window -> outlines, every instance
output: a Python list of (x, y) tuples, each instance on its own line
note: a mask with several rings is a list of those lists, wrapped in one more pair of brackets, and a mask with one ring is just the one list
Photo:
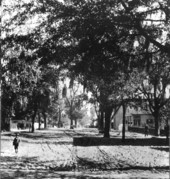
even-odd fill
[(154, 121), (151, 117), (150, 119), (147, 119), (146, 122), (150, 127), (154, 127)]
[(135, 115), (133, 116), (134, 118), (134, 126), (140, 126), (141, 124), (141, 119), (140, 115)]
[(130, 127), (131, 126), (133, 125), (133, 121), (132, 116), (127, 116), (126, 119), (126, 125), (127, 123)]
[(153, 122), (154, 124), (153, 119), (147, 119), (147, 123), (149, 124), (153, 124)]

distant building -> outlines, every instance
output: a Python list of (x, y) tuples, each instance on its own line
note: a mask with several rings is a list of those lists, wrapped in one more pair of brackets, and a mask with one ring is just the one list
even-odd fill
[[(150, 111), (149, 110), (147, 111), (143, 110), (140, 108), (132, 108), (128, 107), (126, 110), (126, 130), (128, 130), (128, 126), (137, 127), (144, 127), (146, 123), (151, 127), (149, 128), (153, 128), (155, 127), (154, 118)], [(117, 130), (121, 128), (119, 127), (122, 126), (123, 120), (123, 113), (122, 106), (114, 117), (112, 121), (112, 127)], [(168, 85), (165, 90), (165, 93), (164, 98), (166, 99), (170, 98), (170, 85)], [(162, 122), (160, 128), (163, 129), (164, 129), (165, 124), (163, 123)], [(151, 91), (151, 94), (153, 94), (153, 88)]]
[(13, 131), (17, 130), (30, 129), (31, 127), (31, 122), (30, 121), (22, 120), (10, 120), (10, 130)]
[[(26, 130), (29, 130), (30, 131), (32, 127), (32, 122), (31, 121), (21, 120), (11, 120), (10, 123), (10, 131)], [(39, 127), (39, 123), (37, 122), (35, 122), (34, 125), (34, 129), (38, 129)], [(41, 127), (40, 128), (44, 128), (44, 123), (41, 123)]]
[[(126, 116), (125, 114), (126, 122), (126, 130), (128, 130), (128, 126), (140, 127), (144, 127), (146, 123), (149, 124), (150, 127), (154, 127), (154, 118), (150, 112), (139, 109), (141, 108), (136, 109), (128, 107), (126, 110)], [(122, 106), (114, 117), (113, 120), (113, 128), (117, 130), (122, 126), (123, 120), (123, 113)]]

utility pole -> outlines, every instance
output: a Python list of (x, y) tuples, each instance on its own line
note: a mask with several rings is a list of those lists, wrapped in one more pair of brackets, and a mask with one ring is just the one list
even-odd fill
[(126, 102), (123, 102), (123, 106), (122, 104), (123, 110), (123, 120), (122, 133), (122, 142), (125, 142), (125, 131), (126, 119), (126, 115), (125, 117), (126, 113)]
[(125, 137), (126, 123), (126, 111), (128, 100), (127, 96), (125, 96), (122, 98), (122, 102), (123, 114), (123, 120), (122, 133), (122, 142), (125, 142)]

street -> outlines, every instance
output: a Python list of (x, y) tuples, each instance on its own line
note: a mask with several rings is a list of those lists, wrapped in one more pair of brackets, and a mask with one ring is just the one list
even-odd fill
[[(140, 178), (169, 178), (169, 147), (165, 145), (161, 146), (137, 145), (119, 145), (77, 146), (73, 146), (73, 137), (82, 137), (86, 136), (91, 137), (102, 137), (102, 135), (98, 133), (97, 129), (77, 129), (73, 130), (65, 129), (50, 129), (48, 130), (41, 130), (34, 133), (20, 132), (20, 140), (21, 140), (18, 154), (16, 154), (12, 145), (12, 141), (14, 137), (13, 133), (2, 133), (1, 140), (1, 164), (0, 168), (1, 172), (1, 178), (89, 178), (130, 178), (135, 177)], [(142, 134), (126, 132), (127, 140), (133, 138), (136, 140), (145, 138)], [(111, 137), (113, 140), (120, 139), (121, 141), (121, 136), (119, 136), (117, 131), (111, 131)], [(146, 138), (151, 138), (153, 136), (149, 136)]]

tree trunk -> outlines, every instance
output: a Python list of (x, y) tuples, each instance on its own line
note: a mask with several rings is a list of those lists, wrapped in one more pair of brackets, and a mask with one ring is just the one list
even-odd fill
[(107, 107), (105, 110), (105, 120), (104, 135), (105, 138), (110, 138), (110, 124), (111, 120), (110, 120), (112, 112), (112, 108), (111, 107)]
[(75, 126), (77, 129), (77, 119), (75, 119)]
[(34, 127), (35, 119), (37, 111), (37, 109), (34, 109), (34, 112), (32, 118), (32, 132), (33, 134), (35, 130)]
[(73, 120), (71, 116), (70, 123), (71, 121), (70, 125), (70, 129), (73, 129)]
[(47, 127), (47, 121), (45, 112), (43, 112), (44, 122), (44, 129), (48, 128)]
[(100, 128), (103, 132), (104, 128), (104, 114), (103, 110), (101, 110), (101, 115), (100, 124)]
[(126, 104), (124, 104), (122, 105), (123, 109), (123, 120), (122, 133), (122, 142), (125, 142), (125, 128), (126, 120), (125, 116), (126, 112)]
[(155, 116), (155, 136), (159, 136), (160, 135), (160, 131), (159, 120), (159, 116)]
[(164, 127), (166, 138), (166, 144), (169, 144), (169, 138), (170, 130), (168, 122), (168, 120), (167, 120), (165, 128)]
[(104, 113), (102, 108), (100, 108), (100, 115), (98, 117), (98, 125), (99, 133), (103, 133), (104, 129)]
[(39, 126), (39, 131), (41, 127), (41, 119), (40, 112), (38, 112), (38, 116)]
[(156, 110), (154, 114), (155, 122), (155, 133), (154, 131), (155, 136), (159, 136), (160, 135), (160, 131), (159, 118), (159, 110)]
[(58, 128), (62, 127), (61, 126), (61, 111), (59, 107), (58, 116)]
[(70, 110), (70, 129), (71, 129), (75, 128), (73, 126), (73, 124), (72, 111), (73, 110)]

